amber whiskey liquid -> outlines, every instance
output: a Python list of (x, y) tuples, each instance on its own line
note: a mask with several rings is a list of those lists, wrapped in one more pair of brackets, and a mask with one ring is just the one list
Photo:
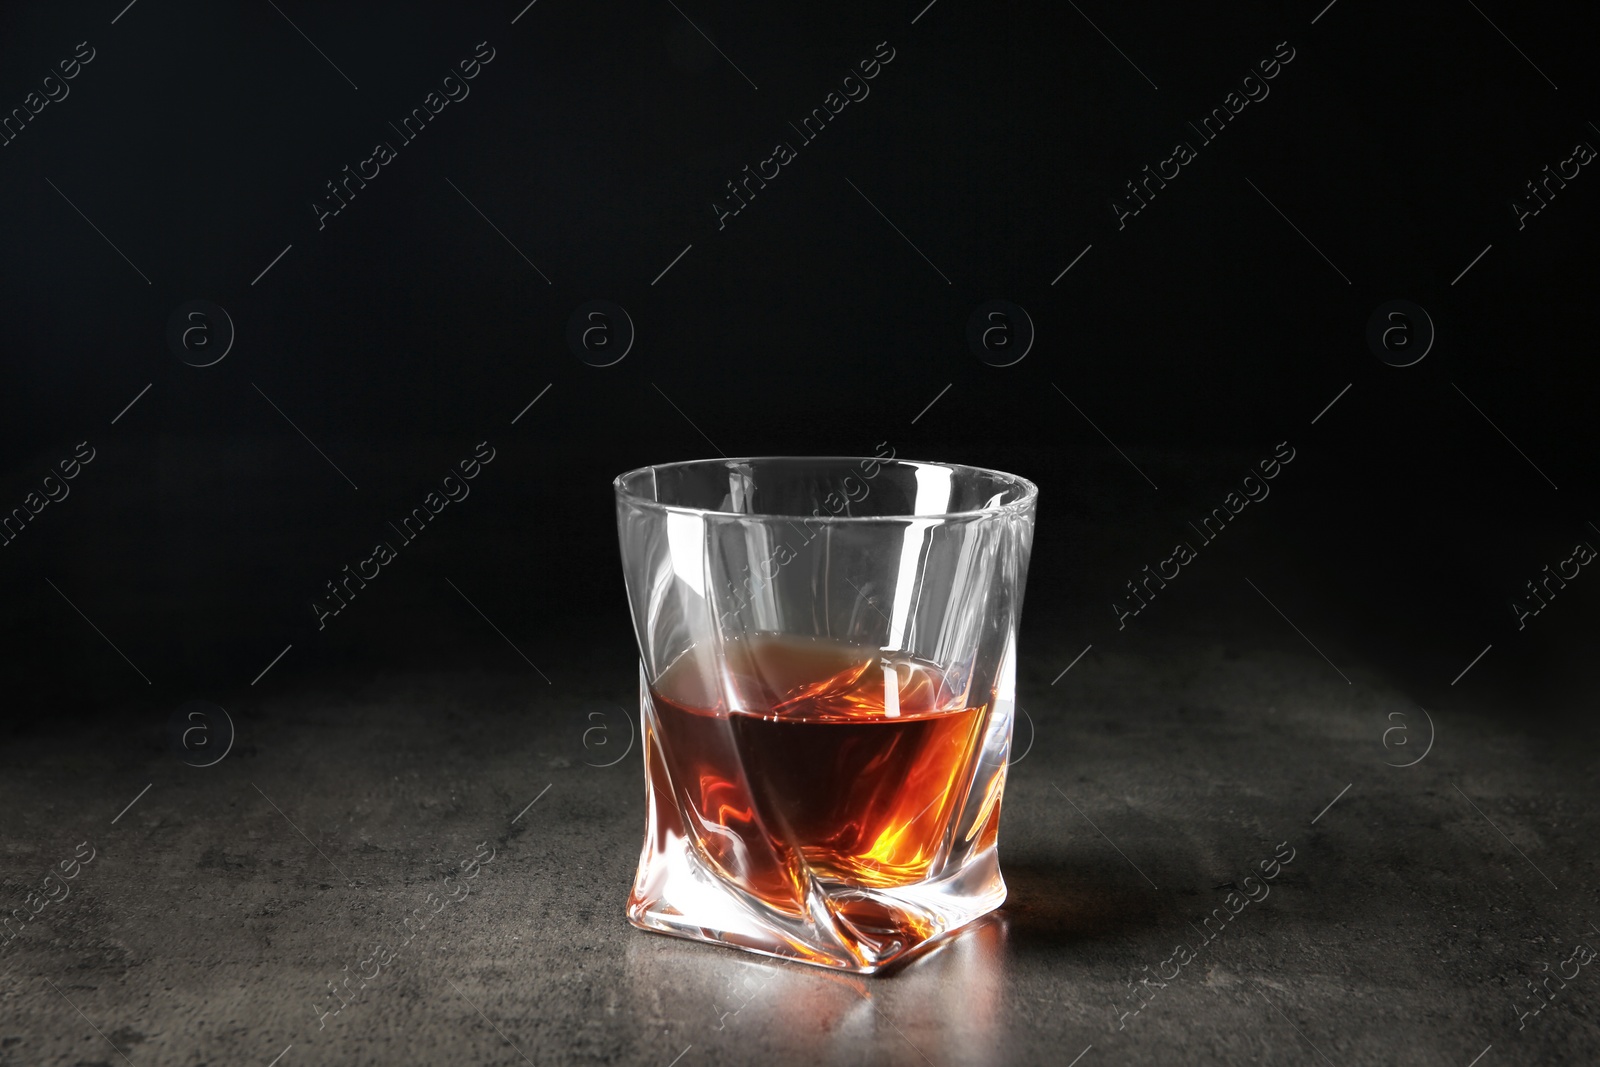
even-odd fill
[(770, 906), (797, 915), (804, 907), (808, 877), (828, 884), (880, 888), (919, 882), (938, 858), (965, 795), (986, 719), (984, 705), (968, 705), (935, 665), (817, 638), (759, 634), (730, 640), (714, 662), (688, 654), (664, 671), (650, 691), (656, 736), (653, 750), (666, 765), (651, 777), (663, 829), (688, 836), (726, 879)]

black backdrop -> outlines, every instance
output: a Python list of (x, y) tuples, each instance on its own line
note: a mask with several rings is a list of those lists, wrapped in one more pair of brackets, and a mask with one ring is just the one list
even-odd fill
[[(1524, 185), (1599, 140), (1591, 22), (1566, 5), (1505, 3), (1129, 5), (583, 3), (412, 4), (115, 0), (0, 7), (0, 109), (21, 108), (1, 149), (3, 335), (0, 508), (41, 506), (0, 551), (7, 689), (24, 731), (94, 712), (151, 732), (185, 699), (213, 699), (239, 714), (318, 673), (457, 666), (524, 669), (480, 613), (562, 687), (552, 642), (589, 639), (630, 660), (609, 480), (629, 466), (709, 455), (896, 453), (1001, 467), (1036, 479), (1043, 493), (1025, 631), (1066, 635), (1026, 651), (1051, 676), (1087, 641), (1131, 641), (1109, 605), (1282, 440), (1297, 453), (1242, 535), (1195, 567), (1238, 567), (1319, 632), (1321, 648), (1389, 671), (1426, 704), (1487, 644), (1469, 682), (1509, 717), (1579, 705), (1598, 579), (1575, 578), (1539, 625), (1519, 631), (1510, 600), (1595, 531), (1592, 245), (1600, 180), (1584, 165), (1539, 210)], [(496, 458), (322, 630), (312, 603), (485, 440)], [(1025, 309), (1037, 336), (1019, 363), (994, 367), (968, 344), (969, 319), (997, 298)], [(601, 367), (629, 332), (612, 309), (587, 363), (567, 340), (573, 312), (596, 298), (624, 308), (635, 335), (622, 361)], [(893, 52), (885, 63), (809, 144), (794, 129), (861, 61)], [(796, 155), (720, 228), (716, 203), (781, 140)], [(1135, 216), (1126, 186), (1182, 141), (1197, 153)], [(1367, 341), (1368, 318), (1393, 299), (1426, 309), (1398, 321), (1390, 351), (1426, 357), (1391, 367)], [(382, 141), (396, 153), (334, 216), (326, 187)], [(1166, 611), (1204, 628), (1229, 609), (1178, 587)], [(394, 127), (433, 91), (459, 93), (408, 143)], [(169, 322), (189, 300), (209, 301), (187, 342), (169, 343)], [(1210, 144), (1192, 127), (1233, 93), (1238, 111)], [(83, 441), (95, 456), (68, 484), (42, 480)], [(493, 52), (470, 81), (441, 82), (462, 60)], [(999, 357), (1026, 342), (1013, 311)], [(1257, 64), (1292, 53), (1265, 81)]]

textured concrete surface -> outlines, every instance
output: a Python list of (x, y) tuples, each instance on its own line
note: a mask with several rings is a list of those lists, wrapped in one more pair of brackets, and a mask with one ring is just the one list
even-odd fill
[[(863, 980), (635, 931), (621, 918), (643, 821), (642, 775), (631, 725), (632, 654), (624, 642), (542, 649), (554, 685), (526, 670), (306, 680), (240, 709), (235, 750), (214, 768), (188, 768), (149, 735), (108, 720), (65, 730), (66, 719), (10, 741), (0, 759), (5, 905), (28, 915), (45, 875), (68, 861), (70, 896), (45, 905), (0, 952), (0, 1062), (7, 1064), (619, 1063), (666, 1064), (1337, 1063), (1471, 1064), (1546, 1064), (1600, 1062), (1600, 969), (1571, 963), (1578, 942), (1597, 947), (1592, 726), (1509, 725), (1482, 709), (1430, 710), (1438, 736), (1423, 759), (1428, 718), (1382, 677), (1351, 661), (1334, 668), (1243, 590), (1232, 614), (1094, 649), (1051, 685), (1083, 639), (1028, 623), (1021, 697), (1037, 735), (1020, 727), (1001, 840), (1010, 899), (1001, 913), (893, 976)], [(1202, 939), (1202, 922), (1261, 862), (1293, 850), (1264, 900), (1243, 904), (1215, 939)], [(1577, 970), (1537, 1015), (1527, 982)]]

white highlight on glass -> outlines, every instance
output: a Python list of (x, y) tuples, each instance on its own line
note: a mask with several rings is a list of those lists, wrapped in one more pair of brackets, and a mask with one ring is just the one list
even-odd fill
[(671, 559), (675, 576), (685, 582), (701, 597), (705, 597), (704, 554), (704, 519), (698, 515), (674, 512), (667, 514), (667, 532)]

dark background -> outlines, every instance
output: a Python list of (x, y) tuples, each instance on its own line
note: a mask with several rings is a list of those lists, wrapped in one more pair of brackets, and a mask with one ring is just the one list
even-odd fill
[[(508, 640), (551, 680), (528, 671), (530, 702), (557, 696), (575, 668), (540, 654), (555, 639), (589, 641), (624, 672), (633, 657), (616, 553), (610, 478), (633, 466), (716, 454), (871, 454), (885, 441), (902, 457), (956, 460), (1017, 471), (1042, 487), (1023, 659), (1049, 678), (1086, 644), (1136, 648), (1150, 619), (1205, 631), (1266, 610), (1247, 577), (1335, 663), (1359, 659), (1426, 704), (1472, 701), (1526, 727), (1530, 702), (1557, 722), (1591, 691), (1594, 592), (1586, 572), (1521, 633), (1507, 602), (1593, 529), (1593, 168), (1587, 168), (1520, 231), (1510, 202), (1579, 141), (1595, 144), (1593, 24), (1565, 5), (1177, 5), (787, 5), (562, 3), (510, 4), (236, 4), (141, 0), (133, 6), (13, 4), (0, 9), (0, 106), (11, 109), (83, 40), (97, 55), (1, 154), (3, 338), (0, 505), (10, 510), (84, 439), (97, 457), (0, 555), (8, 690), (18, 732), (103, 713), (129, 738), (154, 736), (183, 700), (214, 700), (247, 726), (265, 699), (318, 677), (431, 666), (523, 670)], [(1298, 458), (1196, 564), (1235, 592), (1219, 599), (1182, 580), (1121, 632), (1109, 604), (1282, 440)], [(320, 632), (310, 604), (485, 439), (497, 458), (418, 540)], [(1110, 203), (1283, 40), (1296, 51), (1270, 89), (1120, 231)], [(721, 231), (710, 205), (883, 40), (896, 52), (869, 88)], [(1363, 338), (1369, 314), (1392, 298), (1425, 306), (1438, 337), (1420, 364), (1388, 367)], [(1019, 364), (988, 366), (966, 344), (968, 316), (995, 297), (1026, 307), (1038, 338)], [(597, 297), (625, 306), (638, 337), (620, 364), (588, 366), (565, 341), (574, 308)], [(238, 335), (220, 364), (189, 367), (166, 344), (169, 315), (192, 298), (224, 306)], [(389, 129), (483, 40), (496, 57), (411, 145)], [(320, 231), (312, 202), (382, 139), (399, 155)]]
[[(1600, 531), (1595, 491), (1595, 163), (1520, 228), (1512, 203), (1581, 142), (1599, 146), (1594, 18), (1573, 5), (1482, 0), (1268, 4), (732, 4), (701, 0), (439, 4), (100, 0), (0, 5), (0, 121), (85, 41), (95, 57), (0, 153), (0, 517), (25, 504), (82, 441), (95, 457), (0, 553), (0, 1063), (874, 1063), (1418, 1063), (1484, 1067), (1600, 1060), (1592, 976), (1531, 1021), (1533, 989), (1600, 920), (1595, 662), (1600, 581), (1587, 567), (1519, 630), (1511, 599)], [(1027, 475), (1041, 491), (1016, 683), (1019, 715), (1001, 829), (1006, 905), (900, 974), (868, 981), (636, 931), (622, 917), (644, 819), (634, 649), (618, 562), (611, 479), (639, 465), (718, 455), (883, 453), (965, 462)], [(479, 842), (499, 850), (492, 872), (345, 1015), (325, 1021), (332, 983), (411, 915)], [(1135, 983), (1279, 841), (1301, 853), (1272, 894), (1133, 1020)], [(1367, 343), (1368, 319), (1394, 299), (1424, 307), (1437, 337), (1411, 367)], [(969, 344), (969, 321), (993, 299), (1026, 309), (1037, 338), (1012, 366)], [(593, 299), (624, 307), (637, 336), (620, 363), (568, 343), (574, 311)], [(482, 42), (495, 57), (411, 144), (390, 129)], [(221, 361), (168, 342), (169, 321), (196, 299), (224, 309), (237, 335)], [(895, 57), (810, 145), (790, 130), (883, 41)], [(411, 545), (391, 530), (483, 442), (496, 457)], [(1258, 462), (1291, 447), (1295, 457), (1212, 544), (1192, 530)], [(1190, 130), (1265, 58), (1295, 55), (1209, 146)], [(782, 138), (799, 154), (721, 230), (711, 205)], [(1199, 156), (1120, 229), (1112, 202), (1184, 138)], [(321, 630), (312, 604), (383, 539), (400, 554)], [(383, 139), (399, 154), (320, 230), (312, 204)], [(1121, 629), (1113, 604), (1182, 540), (1199, 556)], [(100, 852), (60, 905), (36, 897), (79, 840)], [(189, 701), (213, 705), (204, 751), (172, 743)], [(757, 972), (764, 992), (730, 1019), (727, 988)]]

